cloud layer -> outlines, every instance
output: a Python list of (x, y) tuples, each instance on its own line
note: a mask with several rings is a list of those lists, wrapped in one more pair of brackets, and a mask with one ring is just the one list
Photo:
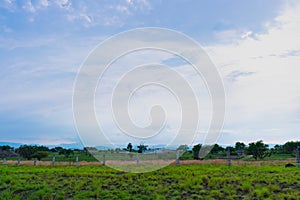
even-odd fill
[[(300, 117), (299, 113), (300, 91), (299, 70), (300, 58), (300, 6), (298, 1), (273, 1), (272, 5), (256, 0), (248, 3), (236, 1), (225, 4), (220, 1), (173, 3), (161, 1), (129, 0), (112, 3), (111, 1), (33, 0), (16, 1), (12, 0), (0, 1), (0, 90), (1, 94), (0, 105), (0, 140), (21, 142), (44, 143), (61, 143), (78, 141), (72, 114), (72, 98), (73, 84), (79, 67), (90, 51), (103, 40), (118, 32), (143, 26), (156, 26), (174, 29), (185, 33), (202, 44), (219, 70), (225, 85), (227, 100), (225, 127), (219, 143), (230, 144), (238, 140), (247, 142), (262, 139), (271, 143), (280, 143), (290, 140), (300, 140), (298, 133)], [(209, 124), (211, 113), (209, 95), (201, 78), (196, 75), (188, 63), (180, 61), (173, 55), (167, 55), (160, 52), (143, 53), (123, 58), (122, 62), (116, 63), (113, 71), (109, 72), (105, 78), (104, 90), (97, 93), (98, 110), (106, 113), (105, 106), (101, 99), (105, 99), (111, 90), (109, 86), (125, 69), (124, 64), (131, 65), (158, 60), (181, 73), (195, 87), (201, 111), (199, 130), (196, 142), (201, 142)], [(133, 120), (144, 125), (150, 121), (144, 110), (150, 107), (150, 103), (160, 99), (163, 104), (176, 108), (176, 101), (161, 89), (150, 88), (139, 92), (134, 100), (137, 109), (132, 113)], [(105, 129), (113, 134), (114, 143), (123, 143), (128, 140), (112, 124), (104, 115)], [(166, 136), (161, 135), (154, 143), (164, 143), (178, 126), (175, 114), (170, 114), (172, 122), (166, 128)], [(177, 109), (169, 109), (169, 113), (173, 113)]]

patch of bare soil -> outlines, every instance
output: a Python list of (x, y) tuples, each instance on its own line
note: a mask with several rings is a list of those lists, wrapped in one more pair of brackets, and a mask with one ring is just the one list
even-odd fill
[[(288, 163), (296, 163), (295, 159), (287, 159), (285, 160), (262, 161), (248, 161), (236, 160), (232, 160), (231, 163), (234, 166), (262, 166), (266, 165), (277, 166), (281, 165), (283, 166)], [(216, 159), (214, 160), (180, 160), (180, 165), (190, 165), (207, 164), (222, 165), (226, 165), (228, 160), (224, 159)], [(176, 165), (175, 159), (174, 161), (168, 160), (141, 160), (143, 161), (139, 161), (139, 165), (160, 165), (164, 166), (169, 165)], [(138, 163), (135, 161), (114, 161), (116, 160), (110, 161), (109, 160), (105, 163), (112, 166), (115, 165), (127, 166), (125, 165), (135, 165)], [(102, 165), (102, 162), (90, 162), (82, 161), (77, 165), (82, 166), (97, 166)], [(74, 162), (55, 162), (55, 166), (74, 166), (77, 164)], [(37, 161), (36, 164), (38, 166), (52, 166), (52, 162), (50, 161)], [(34, 165), (34, 161), (30, 160), (32, 161), (21, 161), (21, 165)], [(18, 163), (17, 161), (13, 161), (9, 160), (5, 163), (12, 165), (17, 165)]]

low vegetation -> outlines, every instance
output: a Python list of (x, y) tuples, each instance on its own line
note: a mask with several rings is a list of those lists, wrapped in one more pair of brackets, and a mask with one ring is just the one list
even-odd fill
[(229, 167), (222, 165), (196, 165), (170, 166), (150, 173), (140, 174), (127, 173), (114, 170), (105, 166), (58, 167), (42, 166), (34, 167), (30, 166), (0, 165), (0, 199), (71, 199), (298, 199), (300, 195), (300, 170), (297, 168), (285, 168), (282, 166), (263, 166), (259, 167), (251, 166), (233, 166)]
[[(292, 157), (295, 157), (296, 149), (300, 147), (300, 141), (293, 141), (287, 142), (282, 145), (276, 145), (271, 148), (261, 140), (256, 142), (250, 143), (247, 145), (241, 142), (236, 142), (234, 146), (223, 147), (217, 144), (216, 143), (205, 158), (199, 158), (199, 152), (201, 148), (206, 148), (199, 144), (194, 145), (192, 149), (188, 149), (187, 145), (181, 145), (176, 149), (186, 152), (181, 156), (180, 160), (205, 159), (211, 159), (226, 158), (228, 149), (232, 159), (255, 160), (260, 160), (264, 159), (267, 160), (284, 159)], [(141, 144), (134, 147), (132, 143), (128, 143), (127, 147), (122, 149), (120, 148), (100, 151), (93, 147), (86, 147), (81, 150), (79, 149), (66, 149), (61, 147), (49, 148), (45, 146), (27, 145), (23, 145), (18, 148), (14, 148), (9, 146), (0, 146), (0, 158), (6, 158), (9, 160), (16, 160), (20, 156), (24, 160), (30, 160), (34, 159), (46, 161), (51, 161), (54, 155), (57, 161), (73, 161), (77, 156), (80, 157), (80, 161), (98, 161), (89, 152), (96, 152), (103, 153), (107, 152), (112, 153), (126, 152), (130, 154), (135, 153), (155, 153), (161, 151), (158, 149), (150, 149), (147, 145)]]

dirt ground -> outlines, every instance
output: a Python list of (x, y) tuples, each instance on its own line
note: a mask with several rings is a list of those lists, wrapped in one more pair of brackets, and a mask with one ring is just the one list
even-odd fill
[[(284, 160), (262, 161), (247, 161), (235, 160), (231, 160), (231, 165), (236, 166), (253, 166), (274, 165), (281, 165), (283, 166), (288, 163), (296, 163), (295, 159), (286, 159), (288, 160)], [(227, 160), (225, 159), (217, 159), (215, 160), (180, 160), (180, 165), (188, 165), (205, 164), (226, 165), (227, 165)], [(163, 160), (153, 160), (149, 161), (139, 161), (139, 165), (160, 165), (164, 166), (169, 165), (176, 165), (176, 163), (177, 162), (168, 160), (169, 161)], [(136, 161), (106, 161), (107, 166), (108, 165), (137, 165)], [(103, 165), (103, 163), (101, 162), (88, 162), (82, 161), (78, 163), (79, 166), (96, 166)], [(55, 162), (55, 166), (75, 166), (76, 164), (75, 162)], [(52, 162), (50, 161), (37, 161), (36, 164), (38, 166), (52, 166)], [(34, 165), (34, 161), (30, 160), (32, 161), (21, 161), (21, 165)], [(13, 161), (9, 160), (5, 163), (12, 165), (18, 165), (17, 161)]]

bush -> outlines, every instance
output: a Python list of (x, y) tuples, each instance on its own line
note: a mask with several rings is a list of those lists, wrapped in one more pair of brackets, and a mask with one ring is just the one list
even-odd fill
[(40, 161), (42, 158), (48, 157), (49, 153), (48, 155), (48, 152), (43, 151), (39, 151), (37, 152), (32, 155), (32, 158), (36, 158)]

